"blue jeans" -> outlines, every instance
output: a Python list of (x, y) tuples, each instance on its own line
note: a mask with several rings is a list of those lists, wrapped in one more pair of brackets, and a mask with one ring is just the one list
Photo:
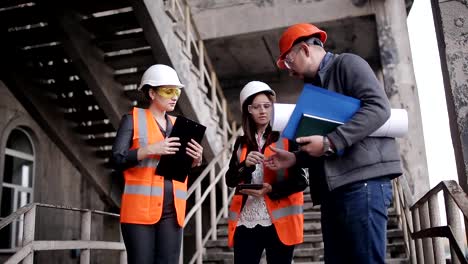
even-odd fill
[(392, 201), (393, 197), (391, 181), (385, 177), (355, 183), (338, 188), (326, 194), (321, 206), (321, 219), (324, 244), (324, 256), (326, 264), (340, 264), (347, 263), (366, 264), (385, 263), (386, 249), (386, 236), (388, 215), (387, 210)]

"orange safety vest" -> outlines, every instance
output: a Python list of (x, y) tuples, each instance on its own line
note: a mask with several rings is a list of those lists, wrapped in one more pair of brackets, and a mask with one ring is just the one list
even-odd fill
[[(281, 242), (286, 245), (295, 245), (303, 242), (303, 224), (304, 220), (303, 211), (303, 192), (298, 192), (278, 200), (271, 200), (266, 194), (264, 197), (268, 212)], [(243, 194), (238, 195), (234, 195), (229, 211), (228, 228), (228, 244), (230, 248), (234, 245), (234, 235), (241, 212), (243, 201)], [(264, 182), (272, 184), (273, 183), (281, 181), (288, 177), (288, 172), (285, 170), (274, 171), (264, 167)], [(288, 149), (288, 139), (280, 139), (277, 143), (273, 143), (272, 146), (283, 149)], [(238, 151), (238, 156), (239, 162), (244, 161), (247, 155), (247, 147), (243, 146), (241, 151)], [(274, 154), (267, 146), (264, 154), (266, 158)]]
[[(154, 224), (158, 222), (161, 217), (163, 204), (164, 186), (164, 177), (157, 175), (156, 169), (160, 156), (154, 155), (142, 160), (135, 166), (124, 171), (125, 185), (121, 203), (121, 209), (120, 220), (122, 223), (145, 224)], [(133, 119), (134, 131), (131, 149), (137, 149), (164, 140), (164, 137), (159, 128), (150, 111), (146, 109), (133, 108)], [(185, 214), (187, 194), (187, 177), (185, 182), (173, 181), (173, 193), (178, 223), (182, 228), (185, 218)], [(175, 118), (170, 116), (171, 123), (174, 123)]]

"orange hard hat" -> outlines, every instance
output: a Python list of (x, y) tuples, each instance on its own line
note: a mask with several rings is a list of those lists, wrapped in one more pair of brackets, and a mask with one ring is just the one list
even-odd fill
[(286, 68), (284, 64), (284, 58), (289, 51), (292, 47), (295, 41), (300, 38), (309, 36), (318, 35), (318, 37), (324, 44), (327, 38), (327, 33), (324, 31), (318, 28), (314, 25), (307, 23), (299, 23), (301, 24), (296, 24), (290, 27), (285, 31), (283, 33), (280, 39), (279, 43), (280, 55), (277, 61), (277, 65), (281, 70)]

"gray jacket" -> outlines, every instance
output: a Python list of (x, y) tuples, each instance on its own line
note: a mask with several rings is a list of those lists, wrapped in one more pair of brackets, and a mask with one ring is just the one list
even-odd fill
[(390, 105), (384, 90), (366, 61), (357, 55), (344, 53), (337, 55), (332, 55), (320, 69), (318, 73), (320, 86), (339, 93), (356, 98), (361, 100), (361, 107), (349, 121), (327, 135), (335, 146), (339, 154), (315, 159), (302, 152), (296, 154), (298, 165), (305, 167), (310, 167), (310, 177), (311, 189), (315, 189), (319, 186), (312, 186), (314, 183), (313, 178), (324, 179), (329, 191), (344, 185), (368, 179), (385, 176), (393, 178), (402, 174), (398, 147), (394, 138), (385, 138), (367, 137), (385, 123), (390, 115)]

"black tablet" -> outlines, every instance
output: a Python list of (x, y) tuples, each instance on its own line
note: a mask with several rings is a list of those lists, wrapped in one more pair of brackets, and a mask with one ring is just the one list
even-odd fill
[(259, 190), (263, 188), (263, 184), (254, 184), (248, 183), (250, 184), (238, 184), (236, 187), (235, 195), (236, 194), (240, 194), (240, 190), (248, 189)]
[(179, 137), (181, 145), (176, 153), (172, 155), (162, 155), (156, 169), (157, 174), (166, 177), (164, 178), (174, 179), (183, 183), (190, 170), (194, 159), (186, 153), (187, 144), (192, 138), (200, 144), (206, 131), (206, 127), (183, 116), (177, 116), (177, 117), (169, 137)]

